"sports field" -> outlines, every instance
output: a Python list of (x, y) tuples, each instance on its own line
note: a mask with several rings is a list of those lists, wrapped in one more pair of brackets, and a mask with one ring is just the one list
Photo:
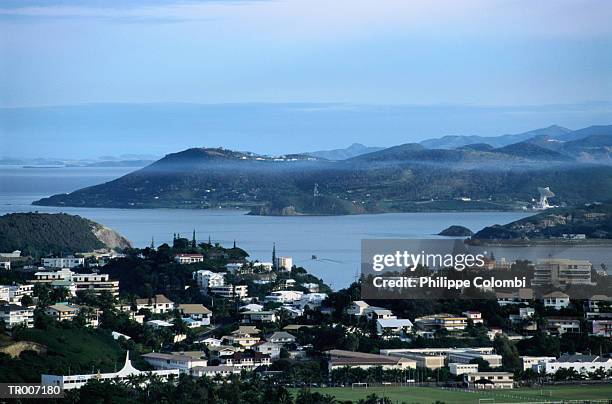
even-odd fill
[[(496, 403), (558, 402), (564, 400), (612, 400), (612, 383), (607, 385), (585, 386), (548, 386), (540, 390), (536, 388), (472, 392), (463, 390), (450, 390), (428, 387), (375, 387), (367, 388), (363, 387), (355, 388), (348, 387), (330, 388), (316, 388), (311, 390), (334, 396), (338, 401), (355, 401), (365, 398), (372, 393), (390, 398), (394, 403), (433, 403), (440, 401), (448, 404), (473, 403), (491, 404)], [(294, 394), (299, 390), (295, 389)]]

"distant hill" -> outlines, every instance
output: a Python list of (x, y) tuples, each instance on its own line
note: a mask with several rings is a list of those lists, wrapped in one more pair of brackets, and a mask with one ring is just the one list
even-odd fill
[(0, 216), (0, 252), (20, 250), (24, 253), (37, 257), (49, 254), (70, 254), (78, 252), (85, 252), (103, 248), (124, 248), (132, 246), (128, 240), (114, 231), (100, 224), (81, 217), (65, 214), (25, 213), (15, 213)]
[(510, 134), (498, 136), (492, 136), (488, 137), (484, 136), (454, 135), (445, 136), (440, 138), (428, 139), (420, 142), (424, 147), (432, 149), (451, 149), (466, 146), (471, 144), (484, 143), (498, 148), (511, 144), (521, 142), (539, 136), (547, 136), (555, 138), (560, 137), (567, 136), (567, 134), (572, 132), (571, 130), (557, 125), (553, 125), (548, 127), (517, 134)]
[(472, 238), (479, 240), (505, 240), (562, 238), (564, 234), (583, 234), (590, 239), (612, 239), (612, 202), (588, 204), (576, 207), (560, 208), (554, 208), (520, 220), (503, 225), (497, 225), (484, 228), (476, 233)]
[(344, 160), (361, 155), (381, 150), (384, 148), (380, 147), (369, 147), (359, 143), (354, 143), (347, 147), (348, 148), (340, 149), (327, 150), (311, 152), (303, 153), (305, 154), (316, 157), (329, 160)]
[(427, 149), (420, 144), (408, 143), (338, 161), (325, 160), (303, 155), (272, 157), (217, 148), (194, 148), (170, 154), (148, 166), (106, 183), (78, 190), (69, 194), (59, 194), (36, 201), (34, 205), (135, 208), (184, 208), (199, 209), (223, 207), (245, 209), (253, 214), (270, 215), (332, 215), (387, 212), (454, 210), (494, 210), (519, 209), (530, 204), (532, 199), (538, 196), (537, 187), (548, 186), (555, 192), (557, 201), (569, 204), (589, 202), (596, 189), (598, 198), (612, 199), (612, 167), (598, 164), (582, 164), (556, 152), (529, 144), (485, 151), (466, 149)]

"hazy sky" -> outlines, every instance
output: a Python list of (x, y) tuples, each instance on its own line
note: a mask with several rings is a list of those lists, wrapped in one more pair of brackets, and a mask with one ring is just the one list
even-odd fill
[[(612, 1), (528, 0), (370, 0), (179, 1), (69, 0), (5, 0), (0, 3), (0, 107), (20, 107), (93, 103), (142, 103), (165, 102), (210, 103), (258, 102), (275, 103), (302, 102), (395, 105), (535, 106), (612, 101)], [(590, 120), (589, 110), (578, 121), (552, 123), (550, 115), (524, 125), (499, 127), (499, 133), (556, 123), (578, 126)], [(444, 129), (448, 131), (470, 130), (472, 134), (491, 134), (475, 121), (472, 127)], [(349, 133), (339, 143), (351, 143)], [(401, 144), (400, 138), (388, 140)]]

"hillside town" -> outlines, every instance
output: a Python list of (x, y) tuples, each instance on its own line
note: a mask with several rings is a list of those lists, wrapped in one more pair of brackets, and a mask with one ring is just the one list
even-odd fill
[[(5, 377), (20, 377), (14, 381), (35, 382), (59, 386), (66, 390), (81, 389), (89, 383), (107, 380), (131, 381), (137, 377), (154, 377), (169, 383), (182, 377), (207, 378), (218, 383), (255, 374), (286, 387), (350, 386), (368, 384), (449, 386), (464, 389), (511, 389), (521, 386), (590, 381), (594, 383), (612, 380), (612, 310), (609, 296), (595, 295), (585, 300), (574, 300), (559, 290), (536, 299), (532, 289), (524, 288), (515, 293), (497, 293), (495, 300), (435, 301), (365, 301), (360, 298), (359, 281), (337, 292), (293, 262), (291, 257), (278, 255), (273, 245), (270, 262), (250, 261), (248, 253), (235, 245), (228, 249), (210, 241), (198, 242), (194, 234), (192, 240), (175, 235), (172, 247), (166, 244), (122, 251), (93, 251), (65, 257), (24, 257), (19, 250), (0, 254), (0, 327), (4, 330), (0, 346), (0, 360), (7, 365)], [(87, 365), (63, 369), (57, 365), (33, 375), (18, 368), (25, 352), (33, 349), (40, 358), (55, 348), (60, 357), (62, 348), (45, 340), (44, 334), (53, 332), (92, 333), (113, 343), (123, 357), (115, 360), (113, 372), (103, 360), (87, 370)], [(581, 276), (567, 276), (575, 282), (587, 282), (591, 272), (588, 261), (545, 260), (536, 264), (536, 282), (555, 271), (567, 274), (568, 267)], [(515, 264), (500, 259), (499, 265), (509, 267)]]

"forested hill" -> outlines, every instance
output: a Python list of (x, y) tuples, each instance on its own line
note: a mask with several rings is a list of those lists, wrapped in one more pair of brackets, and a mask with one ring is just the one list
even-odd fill
[(331, 215), (367, 213), (448, 210), (501, 210), (520, 209), (531, 204), (532, 199), (538, 197), (538, 187), (549, 187), (557, 195), (555, 203), (573, 205), (591, 202), (590, 197), (596, 194), (598, 199), (612, 199), (612, 165), (598, 162), (585, 162), (535, 144), (524, 144), (486, 151), (470, 149), (427, 149), (417, 144), (405, 144), (339, 161), (330, 161), (302, 155), (269, 157), (223, 149), (195, 148), (171, 154), (148, 166), (107, 183), (86, 188), (67, 194), (59, 194), (36, 201), (34, 205), (92, 207), (139, 208), (243, 208), (255, 214), (272, 215), (320, 214)]
[(125, 248), (130, 246), (130, 242), (116, 232), (102, 225), (79, 216), (64, 214), (24, 213), (16, 213), (0, 216), (0, 252), (8, 252), (16, 250), (21, 250), (23, 254), (31, 255), (37, 257), (49, 254), (69, 254), (90, 251), (103, 248)]

